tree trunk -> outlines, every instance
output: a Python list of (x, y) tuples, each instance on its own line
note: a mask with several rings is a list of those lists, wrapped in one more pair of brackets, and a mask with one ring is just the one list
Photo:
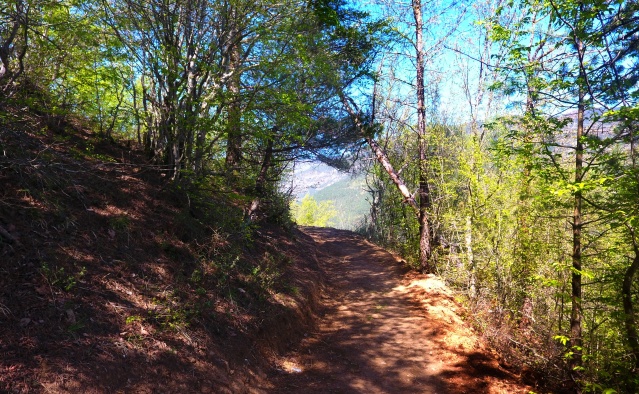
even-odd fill
[(146, 129), (143, 138), (144, 150), (148, 158), (152, 158), (154, 150), (152, 144), (152, 137), (153, 123), (152, 114), (149, 109), (148, 100), (148, 92), (144, 73), (143, 71), (141, 77), (142, 101), (143, 111), (146, 116)]
[(405, 184), (403, 180), (394, 169), (383, 149), (380, 147), (374, 139), (367, 137), (366, 140), (376, 156), (379, 163), (380, 163), (404, 198), (404, 201), (410, 205), (415, 211), (418, 216), (419, 214), (419, 206)]
[(384, 151), (375, 140), (367, 135), (365, 128), (358, 114), (351, 106), (345, 95), (341, 94), (340, 97), (345, 108), (353, 120), (358, 131), (366, 140), (376, 157), (378, 162), (380, 163), (404, 198), (404, 201), (412, 207), (419, 218), (419, 206), (413, 196), (408, 189), (403, 180), (394, 169), (388, 158), (388, 157)]
[(418, 129), (419, 161), (420, 174), (419, 177), (419, 198), (420, 248), (420, 261), (421, 269), (425, 272), (434, 272), (434, 267), (431, 260), (432, 252), (431, 238), (432, 240), (431, 230), (429, 222), (429, 211), (432, 206), (427, 176), (427, 152), (428, 148), (426, 138), (425, 93), (424, 70), (423, 25), (421, 0), (413, 0), (412, 5), (415, 23), (416, 43), (417, 99)]
[(262, 204), (262, 200), (266, 194), (266, 187), (268, 171), (270, 170), (273, 154), (273, 148), (275, 136), (274, 134), (268, 141), (260, 170), (255, 184), (256, 197), (254, 198), (248, 211), (248, 219), (253, 222), (259, 218), (259, 213)]
[[(228, 72), (233, 75), (229, 79), (227, 85), (228, 92), (231, 100), (228, 108), (227, 131), (226, 165), (229, 176), (237, 169), (241, 161), (241, 154), (242, 136), (240, 128), (241, 120), (241, 112), (239, 95), (240, 89), (240, 75), (239, 71), (241, 59), (240, 50), (240, 46), (237, 29), (233, 26), (230, 30), (226, 51), (228, 51)], [(228, 18), (227, 23), (232, 24), (236, 23), (235, 19), (236, 15), (235, 9), (231, 8), (228, 13)]]
[(136, 133), (138, 145), (142, 145), (141, 132), (141, 126), (140, 111), (137, 94), (137, 85), (134, 81), (132, 93), (133, 107), (136, 124)]
[[(15, 12), (12, 16), (12, 24), (9, 34), (3, 38), (4, 40), (0, 42), (0, 79), (7, 78), (14, 80), (16, 76), (12, 71), (10, 67), (11, 57), (15, 48), (15, 42), (14, 42), (21, 27), (23, 28), (25, 36), (25, 40), (24, 44), (25, 50), (27, 45), (26, 40), (27, 24), (26, 15), (24, 11), (24, 2), (20, 0), (15, 3)], [(10, 9), (8, 13), (12, 13)], [(5, 31), (9, 31), (7, 27)]]
[(635, 256), (632, 263), (626, 270), (622, 287), (622, 294), (625, 322), (626, 333), (629, 346), (634, 358), (635, 365), (634, 368), (634, 373), (639, 373), (639, 338), (637, 326), (635, 319), (633, 302), (632, 297), (632, 287), (634, 277), (639, 269), (639, 249), (635, 244), (634, 249)]
[[(571, 339), (570, 344), (573, 355), (570, 361), (571, 372), (575, 372), (575, 368), (582, 366), (582, 318), (583, 314), (582, 307), (582, 231), (583, 227), (582, 218), (582, 205), (583, 199), (581, 190), (577, 189), (574, 196), (573, 219), (572, 225), (573, 235), (572, 267), (571, 282), (572, 286), (571, 297), (571, 317), (570, 321), (571, 335)], [(583, 179), (583, 165), (584, 147), (582, 139), (584, 133), (585, 95), (584, 88), (580, 85), (579, 89), (576, 144), (575, 169), (575, 184), (580, 183)], [(583, 50), (581, 42), (578, 42), (579, 50)], [(583, 82), (583, 72), (580, 72), (580, 78)]]
[(116, 106), (111, 112), (111, 117), (109, 125), (106, 131), (105, 139), (109, 140), (113, 140), (112, 134), (115, 127), (115, 124), (119, 115), (121, 105), (123, 104), (125, 98), (124, 93), (126, 87), (123, 83), (120, 91), (116, 96), (118, 101)]
[(476, 279), (475, 266), (474, 255), (472, 245), (472, 219), (469, 214), (466, 218), (465, 235), (466, 253), (467, 253), (469, 276), (469, 287), (470, 297), (474, 299), (477, 295), (476, 284)]

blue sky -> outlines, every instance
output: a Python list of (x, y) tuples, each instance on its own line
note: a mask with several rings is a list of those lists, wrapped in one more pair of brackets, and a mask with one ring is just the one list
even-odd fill
[[(479, 50), (483, 44), (480, 27), (476, 21), (481, 18), (478, 13), (490, 11), (498, 0), (489, 0), (482, 3), (478, 2), (464, 3), (445, 0), (424, 2), (423, 10), (424, 28), (424, 45), (427, 52), (426, 75), (426, 88), (427, 94), (437, 89), (440, 115), (451, 122), (467, 122), (472, 118), (467, 96), (463, 85), (465, 81), (471, 96), (476, 96), (479, 83), (478, 74), (480, 63), (472, 58), (480, 57)], [(391, 53), (383, 54), (380, 59), (383, 65), (382, 74), (388, 78), (391, 74), (399, 81), (393, 85), (395, 98), (404, 101), (404, 111), (414, 113), (415, 91), (414, 84), (416, 72), (414, 62), (415, 50), (410, 41), (414, 41), (413, 15), (410, 2), (398, 1), (386, 3), (382, 0), (367, 1), (363, 0), (356, 5), (367, 11), (374, 17), (385, 17), (391, 19), (394, 28), (407, 40), (394, 46)], [(489, 101), (488, 93), (484, 93), (483, 99), (475, 110), (479, 121), (487, 117), (485, 104)], [(505, 109), (505, 104), (492, 101), (494, 110)], [(461, 72), (464, 68), (466, 76)]]

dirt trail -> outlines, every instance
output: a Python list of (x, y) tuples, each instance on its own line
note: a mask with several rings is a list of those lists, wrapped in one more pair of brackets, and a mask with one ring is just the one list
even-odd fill
[(351, 232), (332, 229), (306, 228), (305, 232), (313, 237), (317, 243), (320, 263), (326, 273), (328, 285), (323, 297), (324, 308), (320, 323), (315, 332), (310, 333), (297, 349), (280, 360), (278, 372), (269, 379), (272, 385), (267, 391), (276, 393), (526, 393), (531, 389), (520, 383), (516, 375), (502, 368), (491, 353), (481, 346), (477, 338), (457, 314), (459, 309), (448, 289), (434, 276), (407, 274), (392, 255)]

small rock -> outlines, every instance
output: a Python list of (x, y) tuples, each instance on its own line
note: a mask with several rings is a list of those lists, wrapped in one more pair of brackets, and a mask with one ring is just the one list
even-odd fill
[(21, 327), (26, 327), (31, 321), (31, 319), (29, 318), (22, 318), (19, 323)]
[(66, 312), (67, 318), (67, 322), (71, 324), (75, 324), (77, 322), (76, 317), (73, 310), (72, 309), (68, 309), (64, 312)]

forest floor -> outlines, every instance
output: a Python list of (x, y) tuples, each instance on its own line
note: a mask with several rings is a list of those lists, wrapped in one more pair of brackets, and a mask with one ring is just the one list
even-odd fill
[(373, 393), (526, 393), (528, 389), (515, 372), (505, 369), (468, 326), (452, 292), (437, 278), (411, 273), (392, 255), (351, 232), (328, 229), (263, 227), (248, 234), (228, 220), (239, 207), (223, 193), (207, 195), (208, 206), (199, 206), (170, 184), (133, 144), (103, 141), (79, 123), (53, 123), (45, 116), (10, 108), (0, 115), (0, 393), (266, 393), (270, 392)]
[(528, 393), (533, 389), (522, 383), (520, 376), (499, 364), (497, 356), (483, 345), (476, 334), (463, 320), (463, 310), (455, 300), (451, 291), (435, 276), (407, 272), (392, 254), (351, 232), (325, 228), (306, 228), (302, 231), (312, 236), (317, 244), (320, 267), (324, 270), (327, 283), (322, 299), (323, 308), (321, 321), (316, 330), (308, 335), (298, 348), (280, 359), (278, 372), (271, 375), (269, 392), (280, 393), (304, 392), (309, 393)]

